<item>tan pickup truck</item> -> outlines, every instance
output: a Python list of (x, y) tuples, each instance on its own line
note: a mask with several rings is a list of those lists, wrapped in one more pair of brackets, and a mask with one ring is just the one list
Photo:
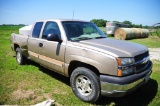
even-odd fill
[(45, 20), (37, 21), (32, 27), (30, 31), (29, 35), (15, 34), (11, 34), (11, 47), (16, 53), (16, 58), (17, 62), (21, 65), (25, 63), (26, 59), (30, 59), (40, 64), (45, 67), (57, 72), (65, 76), (70, 77), (70, 84), (75, 95), (82, 100), (88, 102), (95, 102), (102, 96), (100, 95), (111, 97), (120, 97), (133, 91), (148, 81), (152, 70), (152, 63), (149, 58), (149, 53), (147, 48), (139, 44), (118, 40), (108, 38), (96, 25), (90, 22), (78, 20), (70, 20), (54, 19), (49, 20)]

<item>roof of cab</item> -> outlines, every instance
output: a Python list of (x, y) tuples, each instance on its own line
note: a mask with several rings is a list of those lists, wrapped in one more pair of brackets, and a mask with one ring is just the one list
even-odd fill
[(40, 20), (36, 22), (43, 21), (43, 22), (48, 21), (54, 21), (58, 22), (67, 21), (75, 21), (86, 22), (90, 22), (88, 21), (76, 19), (47, 19), (43, 20)]

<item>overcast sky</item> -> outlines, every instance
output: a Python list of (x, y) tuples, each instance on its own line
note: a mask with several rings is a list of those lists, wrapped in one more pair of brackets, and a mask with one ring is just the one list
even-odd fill
[(113, 21), (116, 20), (122, 22), (126, 20), (130, 20), (133, 24), (152, 25), (156, 23), (160, 22), (160, 0), (0, 0), (0, 24), (31, 24), (38, 20), (44, 19), (59, 18), (66, 18), (64, 19), (72, 18), (73, 14), (73, 9), (74, 11), (74, 18), (77, 19), (85, 20), (89, 21), (93, 19), (104, 19), (109, 21)]

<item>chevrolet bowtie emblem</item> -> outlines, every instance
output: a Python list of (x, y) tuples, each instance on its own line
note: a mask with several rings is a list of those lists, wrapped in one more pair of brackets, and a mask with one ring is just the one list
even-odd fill
[(148, 62), (149, 58), (150, 57), (147, 57), (143, 58), (141, 65), (142, 64), (144, 64)]

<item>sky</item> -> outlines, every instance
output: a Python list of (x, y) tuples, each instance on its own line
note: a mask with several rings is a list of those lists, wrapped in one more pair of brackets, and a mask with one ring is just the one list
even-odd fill
[(60, 18), (63, 19), (72, 19), (73, 17), (73, 10), (74, 12), (74, 19), (77, 19), (89, 21), (93, 19), (104, 19), (108, 21), (117, 21), (122, 22), (126, 20), (131, 21), (133, 25), (134, 24), (142, 24), (143, 26), (148, 25), (150, 26), (156, 23), (160, 22), (160, 0), (0, 0), (0, 25), (3, 24), (32, 24), (36, 21), (44, 19)]

